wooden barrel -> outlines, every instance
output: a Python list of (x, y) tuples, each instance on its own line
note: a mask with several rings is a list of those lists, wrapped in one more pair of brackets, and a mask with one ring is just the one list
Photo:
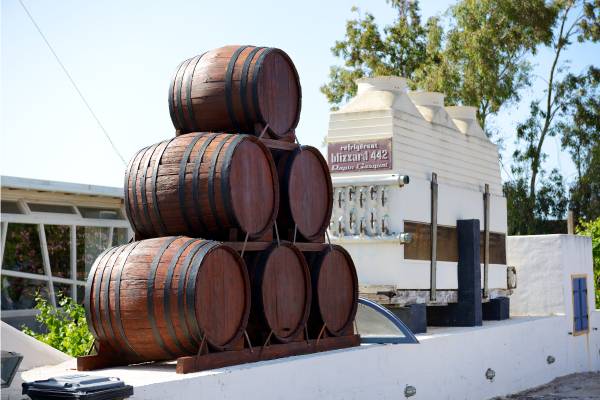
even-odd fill
[(278, 247), (275, 243), (267, 249), (261, 252), (247, 254), (246, 258), (252, 287), (252, 303), (250, 319), (248, 325), (248, 331), (252, 340), (255, 345), (263, 345), (268, 339), (274, 342), (286, 343), (295, 340), (304, 330), (310, 312), (311, 290), (309, 270), (303, 255), (295, 246), (287, 242), (282, 242)]
[(297, 72), (294, 65), (288, 55), (280, 49), (263, 47), (233, 45), (212, 50), (182, 62), (177, 69), (169, 89), (169, 108), (172, 121), (179, 133), (202, 131), (222, 131), (236, 133), (260, 134), (268, 124), (267, 132), (274, 138), (281, 138), (292, 135), (298, 123), (301, 106), (301, 89)]
[(94, 337), (99, 341), (124, 354), (129, 358), (141, 361), (173, 359), (181, 356), (197, 354), (203, 339), (212, 350), (222, 350), (234, 345), (241, 339), (247, 324), (250, 308), (250, 283), (244, 261), (234, 250), (218, 242), (178, 236), (150, 239), (112, 248), (100, 255), (92, 267), (87, 280), (84, 303), (88, 325)]
[(280, 152), (276, 153), (277, 166), (280, 180), (280, 208), (277, 220), (279, 232), (282, 238), (292, 241), (324, 242), (324, 233), (330, 223), (333, 201), (333, 192), (330, 173), (326, 162), (318, 149), (310, 146), (303, 146), (292, 152)]
[(193, 133), (155, 144), (139, 151), (130, 162), (125, 178), (125, 209), (138, 238), (184, 234), (194, 237), (229, 240), (230, 229), (235, 229), (244, 237), (248, 233), (250, 240), (260, 236), (271, 228), (278, 212), (279, 194), (277, 172), (269, 150), (255, 137), (247, 135), (234, 135), (219, 133)]
[(310, 269), (312, 285), (312, 301), (311, 312), (308, 326), (312, 337), (320, 334), (324, 325), (328, 334), (335, 336), (351, 334), (352, 326), (357, 309), (358, 295), (358, 281), (355, 266), (351, 257), (343, 247), (336, 245), (332, 245), (320, 252), (305, 253)]

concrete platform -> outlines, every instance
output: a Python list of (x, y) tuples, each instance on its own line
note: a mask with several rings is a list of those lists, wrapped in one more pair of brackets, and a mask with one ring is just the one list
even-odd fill
[[(427, 334), (418, 335), (421, 344), (379, 345), (366, 345), (356, 348), (288, 358), (183, 375), (176, 374), (174, 363), (142, 365), (94, 371), (89, 373), (107, 376), (116, 376), (135, 387), (134, 399), (188, 399), (192, 398), (229, 399), (398, 399), (404, 398), (407, 385), (416, 388), (415, 399), (485, 399), (517, 392), (549, 382), (556, 377), (578, 372), (600, 370), (600, 331), (591, 329), (588, 335), (569, 336), (570, 323), (565, 316), (521, 317), (503, 321), (486, 321), (481, 328), (431, 328)], [(74, 361), (70, 361), (57, 366), (39, 368), (23, 373), (23, 379), (29, 381), (55, 376), (76, 373)], [(591, 315), (591, 327), (600, 327), (600, 310)], [(493, 379), (486, 378), (487, 369), (494, 371)], [(549, 365), (547, 356), (552, 356), (555, 361)]]

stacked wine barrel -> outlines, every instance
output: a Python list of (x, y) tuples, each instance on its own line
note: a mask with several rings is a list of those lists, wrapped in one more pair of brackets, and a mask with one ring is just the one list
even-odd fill
[(332, 186), (327, 164), (318, 150), (309, 146), (298, 146), (295, 134), (301, 107), (301, 89), (295, 66), (284, 51), (273, 48), (246, 46), (225, 46), (186, 60), (179, 65), (169, 87), (168, 105), (176, 136), (144, 148), (134, 155), (127, 167), (124, 184), (125, 211), (135, 233), (135, 241), (107, 250), (97, 258), (89, 274), (85, 296), (86, 315), (90, 329), (97, 341), (130, 360), (141, 361), (163, 360), (209, 352), (238, 350), (251, 346), (352, 335), (357, 303), (358, 285), (354, 265), (348, 253), (339, 246), (322, 244), (332, 209)]

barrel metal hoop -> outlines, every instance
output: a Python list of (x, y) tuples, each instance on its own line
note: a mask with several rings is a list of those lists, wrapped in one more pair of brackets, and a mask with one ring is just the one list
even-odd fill
[(93, 320), (91, 310), (91, 303), (92, 287), (97, 269), (99, 264), (103, 261), (104, 257), (112, 250), (115, 248), (107, 248), (98, 256), (90, 269), (86, 282), (85, 289), (84, 300), (83, 304), (85, 309), (86, 321), (90, 331), (95, 338), (98, 339), (98, 335), (93, 323)]
[(265, 58), (269, 54), (275, 50), (275, 48), (266, 48), (261, 54), (257, 60), (255, 64), (253, 73), (252, 84), (253, 104), (256, 117), (261, 123), (266, 123), (265, 119), (259, 106), (258, 91), (258, 79), (261, 68)]
[(195, 137), (194, 137), (186, 149), (180, 163), (179, 176), (178, 193), (179, 203), (179, 207), (185, 224), (187, 228), (189, 233), (192, 234), (194, 230), (190, 222), (185, 203), (185, 177), (187, 166), (188, 161), (191, 153), (193, 149), (196, 144), (203, 136), (202, 134), (199, 134)]
[(248, 56), (245, 60), (243, 66), (241, 76), (240, 91), (240, 95), (242, 106), (244, 116), (246, 125), (248, 132), (253, 132), (253, 126), (252, 121), (248, 107), (247, 85), (248, 81), (248, 76), (251, 63), (256, 54), (265, 47), (256, 47), (250, 52)]
[(203, 261), (208, 252), (218, 246), (220, 243), (211, 241), (208, 245), (203, 247), (194, 257), (187, 281), (185, 294), (186, 298), (186, 305), (187, 311), (185, 314), (186, 319), (190, 322), (190, 314), (195, 318), (191, 318), (192, 331), (196, 333), (198, 337), (202, 337), (204, 333), (200, 328), (197, 320), (195, 317), (195, 296), (196, 293), (194, 289), (196, 284), (196, 280)]
[(231, 136), (226, 136), (217, 146), (213, 155), (209, 169), (208, 176), (208, 197), (210, 206), (218, 232), (224, 229), (216, 209), (216, 203), (214, 185), (214, 179), (216, 172), (216, 168), (219, 157), (222, 149), (226, 142), (228, 142)]
[[(132, 195), (133, 198), (132, 215), (133, 216), (132, 221), (137, 215), (138, 219), (140, 214), (138, 201), (137, 188), (138, 183), (137, 181), (139, 169), (142, 160), (146, 152), (150, 146), (148, 146), (138, 152), (138, 154), (141, 154), (139, 158), (134, 163), (133, 172)], [(134, 228), (137, 234), (141, 234), (144, 227), (142, 223), (140, 223), (140, 226), (134, 224)]]
[(111, 258), (120, 247), (116, 247), (111, 250), (113, 250), (108, 257), (107, 261), (103, 264), (102, 269), (99, 273), (98, 283), (94, 285), (95, 289), (93, 295), (95, 300), (94, 313), (97, 322), (96, 331), (98, 335), (98, 339), (106, 338), (106, 334), (101, 320), (100, 311), (100, 294), (102, 290), (102, 285), (104, 277), (104, 273), (106, 269), (106, 265), (111, 259)]
[(185, 60), (179, 64), (173, 77), (170, 84), (169, 91), (169, 97), (168, 101), (170, 117), (176, 129), (182, 129), (178, 122), (177, 117), (175, 113), (174, 102), (174, 98), (175, 92), (174, 94), (175, 83), (179, 74), (180, 70), (182, 66), (185, 62)]
[(161, 259), (167, 249), (173, 242), (182, 237), (180, 236), (167, 239), (162, 245), (154, 258), (150, 267), (147, 283), (147, 301), (148, 317), (152, 330), (155, 341), (159, 344), (163, 351), (172, 357), (177, 357), (166, 345), (163, 340), (158, 328), (154, 311), (154, 303), (153, 298), (156, 273)]
[(183, 107), (182, 103), (183, 101), (181, 95), (182, 95), (183, 85), (184, 78), (187, 71), (188, 67), (191, 62), (193, 58), (190, 58), (184, 62), (185, 66), (183, 70), (179, 84), (177, 88), (177, 93), (175, 99), (176, 100), (175, 105), (178, 117), (180, 121), (180, 130), (187, 130), (188, 128), (185, 119), (183, 111)]
[(103, 280), (103, 286), (102, 290), (104, 294), (104, 300), (103, 304), (104, 308), (104, 319), (108, 326), (108, 332), (105, 330), (106, 339), (110, 341), (111, 340), (116, 339), (114, 331), (112, 324), (110, 313), (110, 285), (111, 277), (114, 266), (118, 260), (120, 256), (128, 245), (124, 245), (119, 247), (115, 253), (116, 255), (113, 261), (107, 269), (108, 270), (107, 279)]
[(199, 174), (202, 160), (207, 149), (212, 142), (220, 133), (214, 133), (206, 136), (206, 140), (201, 146), (194, 164), (192, 180), (192, 196), (198, 223), (200, 226), (200, 230), (203, 234), (208, 232), (208, 229), (206, 225), (202, 216), (202, 210), (200, 206), (198, 195), (199, 178)]
[(185, 283), (190, 265), (198, 251), (202, 248), (208, 245), (212, 241), (204, 240), (197, 244), (190, 251), (186, 257), (180, 268), (179, 275), (177, 295), (178, 308), (178, 318), (180, 326), (183, 332), (184, 337), (189, 338), (193, 345), (197, 347), (198, 342), (194, 336), (190, 334), (190, 333), (185, 315), (185, 300), (184, 296), (185, 288)]
[(234, 113), (232, 95), (232, 88), (233, 74), (236, 62), (240, 55), (244, 50), (251, 46), (240, 46), (233, 54), (231, 57), (227, 67), (225, 79), (225, 90), (226, 104), (229, 117), (230, 121), (232, 124), (233, 128), (236, 132), (240, 132), (240, 127), (236, 117), (235, 117)]
[[(144, 148), (135, 153), (134, 157), (130, 161), (128, 165), (125, 173), (124, 184), (124, 200), (126, 215), (132, 226), (134, 231), (138, 231), (136, 225), (132, 217), (133, 211), (131, 208), (129, 192), (129, 184), (130, 180), (131, 170), (136, 159), (139, 155), (139, 154), (146, 149)], [(135, 194), (135, 184), (132, 188)]]
[(133, 251), (141, 242), (134, 242), (129, 245), (130, 246), (124, 258), (117, 271), (116, 283), (115, 290), (115, 317), (118, 332), (126, 346), (128, 351), (138, 357), (140, 356), (133, 348), (131, 344), (127, 338), (124, 330), (123, 323), (121, 318), (120, 299), (121, 279), (123, 270), (126, 264), (127, 260)]
[(151, 191), (153, 199), (153, 209), (159, 223), (159, 232), (161, 236), (167, 235), (167, 229), (162, 219), (158, 205), (158, 201), (156, 187), (156, 182), (158, 174), (158, 171), (162, 157), (165, 151), (169, 145), (175, 138), (173, 138), (166, 142), (164, 146), (159, 152), (156, 158), (155, 165), (154, 163), (153, 173), (151, 181)]
[(146, 185), (147, 171), (149, 167), (152, 158), (158, 146), (163, 143), (161, 142), (151, 146), (151, 150), (150, 154), (146, 160), (145, 164), (143, 168), (141, 179), (141, 187), (142, 207), (144, 214), (146, 225), (149, 225), (150, 229), (148, 230), (148, 234), (153, 237), (154, 229), (154, 225), (151, 220), (147, 202), (147, 196)]
[(165, 320), (169, 335), (181, 353), (186, 353), (188, 352), (178, 338), (174, 329), (174, 324), (171, 312), (171, 305), (170, 303), (172, 291), (171, 292), (172, 281), (176, 265), (184, 251), (193, 243), (197, 241), (197, 239), (190, 239), (179, 248), (170, 263), (168, 268), (164, 286), (163, 302), (164, 306)]
[(197, 130), (197, 127), (195, 119), (195, 114), (193, 109), (192, 98), (192, 87), (193, 79), (195, 72), (197, 66), (200, 60), (206, 53), (206, 52), (198, 56), (188, 80), (186, 87), (187, 97), (187, 106), (192, 130), (195, 131)]
[(240, 225), (232, 206), (230, 175), (230, 169), (235, 149), (246, 137), (246, 135), (237, 135), (231, 142), (226, 151), (221, 174), (222, 174), (221, 187), (221, 195), (225, 210), (225, 213), (229, 222), (233, 226)]

